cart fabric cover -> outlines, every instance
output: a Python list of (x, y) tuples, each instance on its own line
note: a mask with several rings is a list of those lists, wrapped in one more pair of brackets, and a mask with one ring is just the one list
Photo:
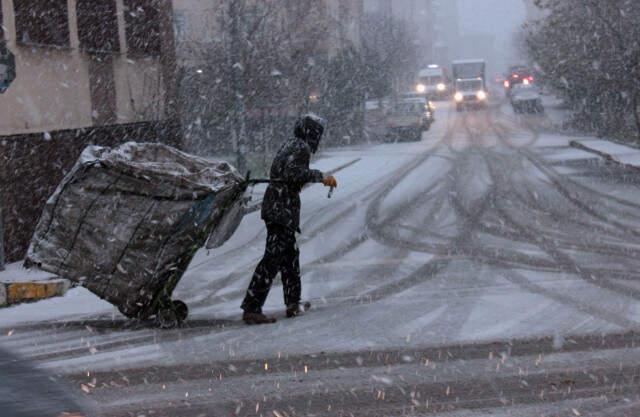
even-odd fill
[(166, 145), (129, 142), (115, 149), (95, 146), (89, 146), (46, 204), (27, 254), (26, 266), (34, 266), (81, 284), (100, 297), (114, 304), (128, 317), (145, 317), (154, 313), (148, 310), (161, 291), (172, 291), (197, 250), (204, 245), (209, 234), (221, 223), (225, 223), (223, 237), (230, 237), (237, 222), (228, 220), (230, 210), (235, 215), (245, 189), (244, 179), (227, 162), (216, 162), (186, 154)]

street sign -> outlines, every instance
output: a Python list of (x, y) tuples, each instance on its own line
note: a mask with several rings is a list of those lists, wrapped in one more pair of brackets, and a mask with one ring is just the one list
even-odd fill
[(4, 93), (9, 87), (16, 77), (16, 73), (15, 56), (8, 48), (5, 41), (0, 41), (0, 94)]

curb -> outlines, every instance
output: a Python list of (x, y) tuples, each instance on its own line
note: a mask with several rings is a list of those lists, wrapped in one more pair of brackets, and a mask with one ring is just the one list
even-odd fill
[(55, 280), (42, 281), (20, 282), (0, 283), (0, 307), (6, 307), (24, 303), (35, 302), (55, 297), (64, 296), (70, 287), (70, 282), (63, 279), (53, 279)]
[(601, 157), (607, 161), (623, 167), (623, 168), (640, 172), (640, 167), (622, 162), (612, 155), (589, 147), (575, 140), (571, 140), (568, 146), (578, 149), (582, 150), (586, 152), (595, 154)]

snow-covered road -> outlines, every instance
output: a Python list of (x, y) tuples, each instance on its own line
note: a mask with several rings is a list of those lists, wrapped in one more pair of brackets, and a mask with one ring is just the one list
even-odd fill
[[(435, 126), (418, 142), (327, 150), (314, 165), (320, 169), (330, 169), (358, 158), (362, 159), (337, 174), (340, 187), (331, 200), (320, 186), (309, 187), (303, 194), (303, 233), (300, 238), (304, 299), (313, 302), (314, 310), (305, 317), (258, 328), (241, 325), (239, 304), (264, 246), (265, 231), (257, 212), (245, 218), (238, 233), (220, 250), (199, 253), (174, 294), (189, 304), (192, 314), (184, 328), (164, 332), (129, 323), (107, 304), (81, 289), (73, 289), (65, 298), (0, 310), (0, 344), (81, 385), (109, 416), (292, 415), (420, 415), (471, 408), (475, 415), (608, 415), (640, 415), (636, 349), (639, 338), (634, 332), (640, 325), (640, 197), (636, 191), (640, 178), (566, 145), (571, 138), (547, 132), (545, 118), (516, 118), (504, 108), (458, 114), (442, 103)], [(283, 317), (282, 288), (274, 285), (266, 310)], [(480, 411), (487, 407), (506, 407), (499, 411)]]

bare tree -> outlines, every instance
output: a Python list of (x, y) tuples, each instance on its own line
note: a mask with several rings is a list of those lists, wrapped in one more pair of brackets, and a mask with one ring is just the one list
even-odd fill
[(321, 18), (323, 10), (318, 2), (310, 0), (253, 1), (249, 0), (224, 0), (213, 12), (217, 16), (218, 36), (207, 43), (185, 41), (181, 47), (188, 50), (190, 65), (182, 69), (182, 100), (185, 104), (186, 132), (191, 138), (191, 147), (200, 152), (233, 152), (236, 156), (238, 168), (244, 170), (247, 165), (245, 158), (250, 150), (265, 153), (274, 137), (273, 123), (282, 124), (299, 110), (297, 103), (304, 102), (311, 90), (309, 69), (316, 55), (320, 53), (327, 28)]
[(419, 65), (419, 56), (416, 39), (416, 31), (406, 21), (397, 19), (389, 15), (378, 13), (365, 15), (362, 28), (363, 48), (365, 59), (370, 63), (367, 77), (368, 83), (367, 89), (372, 96), (379, 97), (394, 92), (408, 84), (412, 83)]

